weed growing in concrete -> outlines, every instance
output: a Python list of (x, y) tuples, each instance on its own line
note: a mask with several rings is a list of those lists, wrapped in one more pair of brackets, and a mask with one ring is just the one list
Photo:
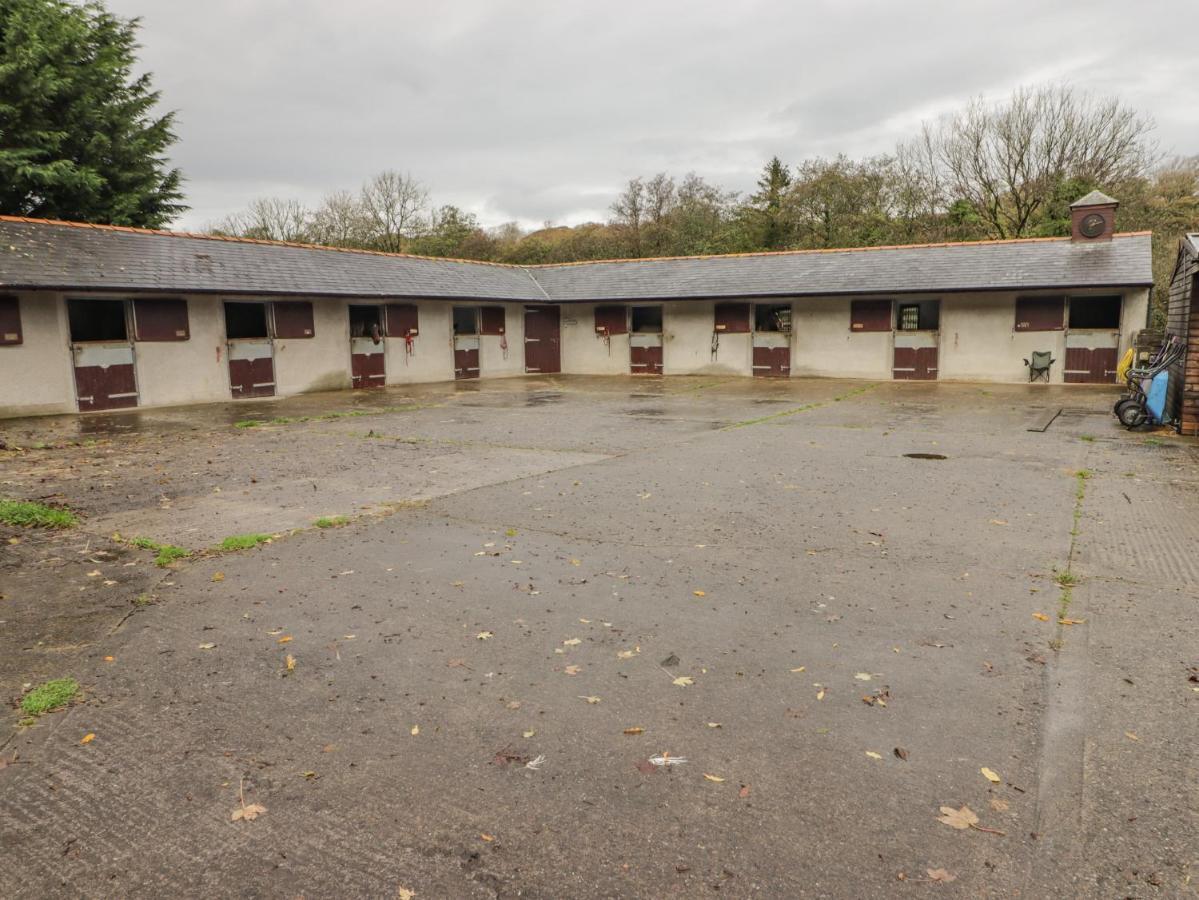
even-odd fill
[(77, 517), (68, 509), (51, 507), (41, 503), (10, 500), (0, 500), (0, 522), (14, 526), (27, 527), (67, 528), (77, 525)]
[(1142, 443), (1147, 446), (1160, 446), (1164, 442), (1157, 438), (1150, 437), (1150, 438), (1145, 439)]
[(134, 606), (138, 608), (144, 608), (150, 605), (154, 602), (154, 598), (150, 595), (145, 593), (140, 594), (131, 601)]
[(375, 409), (346, 410), (311, 416), (281, 416), (268, 419), (253, 419), (241, 420), (234, 423), (234, 427), (245, 429), (271, 425), (279, 426), (309, 422), (331, 421), (337, 419), (376, 415), (417, 410), (425, 407), (419, 404), (408, 404), (406, 405), (382, 407)]
[(1094, 442), (1096, 438), (1092, 435), (1088, 434), (1080, 435), (1080, 440), (1086, 442)]
[(251, 533), (249, 534), (237, 535), (226, 537), (219, 546), (220, 551), (236, 551), (254, 548), (260, 544), (270, 541), (273, 537), (269, 534)]
[(23, 712), (30, 716), (39, 716), (45, 713), (61, 708), (76, 696), (79, 691), (79, 684), (75, 679), (67, 677), (46, 682), (24, 694), (20, 705)]
[(1074, 575), (1069, 570), (1056, 573), (1054, 580), (1061, 587), (1065, 589), (1073, 586), (1079, 583), (1078, 577)]
[(191, 556), (190, 551), (178, 546), (167, 544), (162, 544), (145, 537), (134, 537), (128, 542), (133, 546), (143, 549), (155, 551), (157, 555), (154, 563), (160, 567), (166, 567), (177, 560)]
[(338, 527), (345, 525), (349, 523), (349, 518), (343, 515), (335, 516), (324, 516), (317, 518), (314, 522), (315, 527), (323, 529), (327, 528)]

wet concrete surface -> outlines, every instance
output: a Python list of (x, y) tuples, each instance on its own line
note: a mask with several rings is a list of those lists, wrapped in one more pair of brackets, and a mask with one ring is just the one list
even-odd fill
[[(1199, 452), (1183, 438), (1124, 432), (1111, 416), (1109, 391), (1036, 386), (562, 377), (304, 397), (285, 401), (0, 423), (0, 493), (65, 502), (84, 516), (70, 533), (2, 530), (0, 573), (0, 693), (17, 701), (23, 684), (71, 674), (85, 687), (79, 703), (24, 727), (14, 709), (0, 730), (7, 765), (0, 770), (0, 843), (13, 896), (278, 896), (453, 897), (883, 896), (1168, 897), (1189, 895), (1199, 848), (1195, 649), (1199, 644)], [(167, 570), (112, 534), (180, 543), (197, 555)], [(233, 555), (205, 551), (232, 533), (272, 532), (271, 544)], [(958, 831), (937, 821), (940, 807), (968, 805), (982, 827)], [(267, 810), (253, 821), (230, 821), (240, 791)], [(1053, 407), (1064, 411), (1044, 434), (1025, 430)], [(317, 530), (317, 515), (347, 515), (350, 525)], [(1064, 604), (1057, 573), (1077, 579)]]

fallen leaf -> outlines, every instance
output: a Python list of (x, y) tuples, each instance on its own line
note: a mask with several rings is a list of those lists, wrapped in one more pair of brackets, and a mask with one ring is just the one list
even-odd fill
[(893, 750), (894, 755), (898, 758), (905, 761), (908, 759), (909, 754), (907, 750), (903, 748), (899, 747), (895, 747)]
[(968, 806), (964, 805), (957, 810), (947, 806), (941, 806), (940, 811), (942, 815), (938, 817), (938, 821), (958, 830), (964, 830), (976, 825), (979, 821), (977, 815), (970, 810)]
[(540, 767), (545, 763), (546, 759), (545, 754), (539, 754), (539, 755), (526, 763), (524, 768), (534, 771), (540, 771)]
[(111, 662), (115, 661), (115, 657), (113, 656), (105, 656), (104, 659), (105, 662)]
[(1134, 733), (1130, 731), (1125, 731), (1125, 736), (1131, 740), (1135, 741), (1139, 741), (1139, 737)]
[(948, 883), (956, 880), (956, 876), (943, 868), (931, 869), (926, 869), (930, 880), (937, 883)]
[(591, 624), (592, 620), (584, 618), (580, 618), (578, 622), (585, 624)]
[(198, 649), (203, 650), (207, 650), (214, 649), (217, 645), (214, 643), (205, 643), (198, 645)]
[(397, 889), (397, 895), (396, 900), (414, 900), (416, 895), (415, 892), (405, 887), (399, 886)]
[(257, 818), (261, 814), (266, 813), (266, 808), (260, 804), (255, 803), (253, 804), (245, 805), (233, 811), (231, 818), (232, 821), (244, 820), (245, 821), (251, 821)]
[(750, 793), (750, 785), (742, 785), (738, 793), (738, 796), (743, 799), (748, 797)]
[(1000, 526), (1005, 526), (1009, 524), (1006, 520), (996, 519), (991, 519), (989, 524)]
[(410, 730), (410, 734), (413, 736), (419, 735), (420, 731), (419, 725), (413, 725)]
[(572, 676), (577, 675), (581, 670), (581, 665), (569, 665), (564, 668), (565, 674)]
[(1033, 617), (1040, 621), (1049, 621), (1050, 617), (1046, 614), (1038, 612), (1033, 612)]
[(87, 744), (91, 742), (95, 739), (96, 735), (93, 733), (89, 732), (80, 740), (80, 744)]
[(1084, 619), (1059, 618), (1058, 623), (1066, 626), (1079, 625), (1084, 624), (1086, 620)]
[(293, 636), (287, 635), (278, 639), (277, 642), (279, 644), (283, 644), (291, 642), (293, 640)]
[(865, 753), (868, 757), (879, 760), (883, 758), (881, 754), (873, 751), (865, 751)]
[(872, 678), (871, 674), (863, 672), (855, 673), (854, 679), (861, 681), (870, 681)]
[(480, 837), (483, 841), (488, 842), (493, 842), (496, 838), (492, 835), (484, 833), (480, 833)]
[(722, 723), (716, 722), (707, 722), (707, 727), (717, 729), (722, 727)]
[(287, 654), (285, 660), (286, 672), (290, 673), (294, 672), (296, 665), (296, 658), (291, 654)]
[(706, 780), (717, 783), (722, 783), (727, 779), (713, 774), (705, 773), (704, 772), (703, 776)]
[(623, 650), (625, 651), (620, 651), (616, 654), (618, 659), (630, 659), (637, 655), (639, 651), (637, 650)]
[(563, 645), (568, 646), (573, 646), (581, 644), (581, 639), (576, 638), (572, 638), (562, 641)]
[(790, 669), (790, 672), (795, 673), (801, 673), (806, 671), (806, 666), (798, 666), (800, 667)]
[(644, 733), (645, 729), (640, 726), (634, 726), (632, 727), (626, 728), (623, 730), (623, 734), (628, 735), (639, 735)]
[(309, 770), (301, 773), (301, 775), (307, 779), (314, 779), (319, 777), (316, 771)]
[(693, 590), (693, 595), (697, 597), (702, 597), (706, 596), (706, 592), (702, 590)]
[(664, 752), (657, 756), (650, 757), (649, 762), (654, 765), (661, 767), (684, 764), (688, 762), (687, 758), (672, 756), (668, 752)]
[(493, 632), (489, 631), (481, 631), (475, 636), (479, 640), (489, 640), (494, 636)]
[(220, 582), (224, 580), (225, 576), (223, 572), (215, 572), (211, 577), (211, 582)]
[(533, 729), (522, 732), (523, 739), (529, 739), (535, 736), (537, 732)]
[(825, 696), (825, 690), (822, 688), (817, 691), (816, 698), (819, 702), (823, 700)]
[(580, 560), (571, 558), (570, 563), (573, 566), (580, 566), (581, 564)]
[(578, 699), (583, 699), (589, 704), (597, 704), (602, 702), (600, 697), (596, 696), (579, 696)]
[(1008, 801), (998, 798), (992, 798), (990, 801), (990, 807), (996, 811), (1004, 812), (1008, 810), (1010, 806)]
[(689, 686), (694, 684), (694, 680), (689, 676), (680, 676), (672, 679), (672, 684), (678, 686)]
[(986, 767), (980, 768), (980, 773), (989, 781), (993, 783), (998, 784), (1002, 782), (1002, 780), (1000, 776), (992, 770)]
[(87, 573), (87, 577), (97, 577), (102, 574), (100, 570), (94, 570)]

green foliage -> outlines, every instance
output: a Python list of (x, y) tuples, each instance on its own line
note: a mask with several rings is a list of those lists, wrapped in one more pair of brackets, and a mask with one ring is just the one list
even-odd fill
[(70, 510), (51, 507), (41, 503), (9, 500), (0, 500), (0, 522), (13, 526), (24, 527), (68, 528), (77, 524), (77, 518)]
[(228, 537), (223, 540), (219, 546), (220, 551), (236, 551), (250, 549), (271, 540), (272, 536), (268, 534), (254, 533), (238, 535)]
[(0, 213), (144, 227), (161, 227), (183, 210), (180, 171), (168, 167), (164, 154), (175, 141), (172, 113), (156, 117), (153, 111), (159, 99), (148, 74), (134, 76), (137, 20), (124, 20), (107, 12), (99, 2), (73, 3), (66, 0), (0, 0)]
[(79, 684), (75, 679), (67, 677), (46, 682), (31, 690), (22, 697), (20, 705), (23, 712), (30, 716), (39, 716), (43, 714), (63, 707), (79, 693)]
[(129, 540), (130, 545), (143, 549), (155, 551), (156, 555), (155, 564), (165, 568), (177, 560), (191, 556), (190, 550), (177, 546), (159, 543), (144, 537), (134, 537)]

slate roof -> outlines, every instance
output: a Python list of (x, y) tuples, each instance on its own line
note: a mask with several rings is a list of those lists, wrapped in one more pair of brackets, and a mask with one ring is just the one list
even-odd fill
[(858, 294), (936, 293), (959, 291), (1136, 286), (1152, 284), (1149, 232), (1117, 235), (1110, 241), (1075, 243), (1066, 238), (596, 262), (524, 267), (111, 227), (0, 217), (0, 289), (40, 289), (276, 296), (334, 296), (384, 299), (415, 298), (560, 302)]
[(1118, 201), (1098, 190), (1093, 190), (1081, 198), (1070, 204), (1070, 208), (1091, 206), (1110, 205), (1118, 205)]
[(1073, 288), (1148, 285), (1152, 283), (1150, 233), (1118, 235), (1109, 241), (1077, 243), (1065, 238), (824, 251), (816, 251), (545, 266), (532, 269), (538, 282), (555, 301), (610, 300), (642, 300), (656, 298), (788, 296), (819, 296), (863, 294), (932, 293), (993, 289)]

